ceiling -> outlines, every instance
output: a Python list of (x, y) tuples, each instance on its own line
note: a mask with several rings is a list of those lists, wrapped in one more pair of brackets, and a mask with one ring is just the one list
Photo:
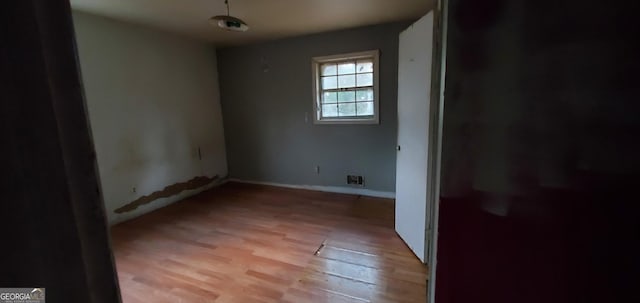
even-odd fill
[(433, 0), (230, 0), (231, 15), (243, 19), (250, 27), (249, 31), (242, 33), (225, 31), (209, 24), (208, 20), (211, 16), (226, 14), (225, 0), (71, 0), (72, 9), (139, 24), (185, 35), (220, 45), (236, 45), (301, 35), (396, 21), (416, 19), (425, 14), (433, 7)]

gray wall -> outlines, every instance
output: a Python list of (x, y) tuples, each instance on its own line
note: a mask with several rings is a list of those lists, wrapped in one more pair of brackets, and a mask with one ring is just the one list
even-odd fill
[[(411, 23), (403, 22), (307, 36), (282, 40), (256, 45), (218, 49), (218, 57), (221, 93), (230, 177), (246, 180), (302, 185), (346, 186), (346, 174), (356, 174), (365, 176), (366, 189), (389, 192), (395, 191), (395, 176), (397, 117), (397, 82), (398, 34)], [(314, 125), (312, 121), (312, 84), (311, 57), (369, 50), (380, 49), (380, 125)], [(320, 166), (320, 174), (315, 173), (316, 165)]]
[(110, 222), (116, 222), (130, 218), (179, 200), (195, 192), (187, 191), (168, 198), (159, 199), (130, 212), (117, 214), (114, 210), (145, 195), (161, 190), (167, 186), (187, 181), (197, 176), (224, 177), (227, 173), (223, 126), (219, 97), (216, 57), (212, 46), (193, 40), (139, 26), (75, 11), (73, 15), (87, 106), (94, 140), (104, 199)]

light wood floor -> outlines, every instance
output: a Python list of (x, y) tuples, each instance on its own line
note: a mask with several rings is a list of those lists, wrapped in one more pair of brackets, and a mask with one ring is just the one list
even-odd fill
[(393, 200), (233, 183), (228, 183), (222, 186), (127, 222), (112, 227), (112, 237), (123, 303), (154, 302), (296, 302), (425, 302), (427, 269), (410, 251), (393, 230)]

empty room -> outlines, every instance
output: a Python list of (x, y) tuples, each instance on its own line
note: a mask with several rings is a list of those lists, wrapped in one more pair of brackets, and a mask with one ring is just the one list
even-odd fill
[(79, 62), (110, 237), (123, 302), (425, 302), (427, 290), (427, 150), (428, 112), (434, 19), (431, 2), (422, 0), (384, 1), (190, 1), (101, 1), (71, 0)]
[(5, 2), (0, 10), (0, 63), (1, 205), (0, 303), (85, 302), (100, 303), (179, 302), (319, 302), (540, 303), (640, 302), (637, 284), (640, 268), (640, 206), (637, 197), (640, 180), (640, 104), (637, 91), (638, 49), (637, 2), (555, 1), (393, 0), (23, 0)]

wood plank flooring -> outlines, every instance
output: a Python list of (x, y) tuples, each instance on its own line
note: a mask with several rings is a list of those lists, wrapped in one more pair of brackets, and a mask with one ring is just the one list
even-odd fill
[(127, 222), (112, 227), (112, 239), (123, 303), (154, 302), (296, 302), (426, 302), (426, 285), (427, 269), (410, 251), (393, 230), (394, 210), (393, 200), (233, 183), (228, 183), (222, 186)]

